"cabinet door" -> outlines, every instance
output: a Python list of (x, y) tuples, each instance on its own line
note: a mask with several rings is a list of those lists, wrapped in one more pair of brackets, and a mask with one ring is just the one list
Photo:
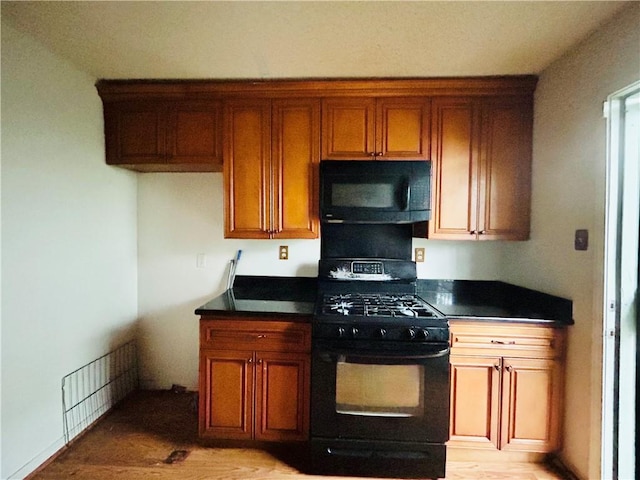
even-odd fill
[(318, 238), (318, 170), (320, 150), (320, 100), (301, 100), (274, 100), (272, 106), (272, 152), (271, 157), (272, 179), (272, 224), (273, 238)]
[(259, 440), (274, 440), (283, 441), (308, 439), (309, 420), (310, 360), (308, 354), (297, 354), (265, 352), (259, 352), (255, 354), (257, 359), (256, 372), (256, 429), (255, 438)]
[(254, 365), (253, 352), (218, 350), (201, 350), (200, 357), (200, 368), (199, 431), (201, 436), (234, 439), (251, 439), (253, 435), (253, 406), (254, 386), (253, 382), (254, 372)]
[(339, 99), (326, 99), (322, 105), (322, 159), (353, 160), (369, 160), (375, 157), (375, 122), (376, 106), (374, 98), (343, 98)]
[(225, 201), (225, 238), (269, 238), (271, 227), (270, 213), (271, 179), (270, 161), (271, 117), (271, 105), (269, 100), (231, 100), (226, 103), (224, 111), (224, 137), (225, 159), (224, 163)]
[(448, 445), (474, 448), (495, 449), (499, 447), (500, 389), (500, 357), (471, 357), (455, 355), (451, 355), (450, 359), (451, 367), (451, 394), (450, 437)]
[(512, 451), (547, 452), (555, 450), (559, 445), (559, 418), (562, 382), (558, 360), (538, 359), (505, 358), (503, 370), (501, 449)]
[(432, 217), (429, 223), (429, 238), (440, 239), (473, 239), (477, 228), (478, 194), (477, 190), (479, 170), (479, 113), (476, 100), (469, 98), (437, 98), (433, 100), (433, 162), (432, 166), (433, 178), (433, 192)]
[(376, 131), (376, 157), (390, 160), (397, 159), (426, 160), (430, 159), (430, 101), (426, 98), (382, 98), (377, 100)]
[(143, 102), (109, 103), (104, 104), (106, 155), (107, 164), (114, 165), (129, 165), (162, 163), (166, 162), (166, 137), (167, 125), (166, 110), (160, 102), (145, 101)]
[(478, 230), (484, 233), (478, 239), (526, 240), (529, 236), (530, 212), (532, 125), (532, 103), (517, 99), (488, 99), (483, 101), (482, 112), (482, 142), (480, 185), (480, 214)]
[(206, 102), (177, 102), (171, 105), (169, 112), (168, 155), (168, 162), (176, 164), (198, 164), (202, 166), (202, 170), (211, 169), (217, 166), (218, 170), (222, 163), (222, 116), (221, 103), (216, 101), (208, 101)]

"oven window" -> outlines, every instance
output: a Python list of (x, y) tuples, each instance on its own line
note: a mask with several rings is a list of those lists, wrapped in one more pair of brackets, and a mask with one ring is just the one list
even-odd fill
[(394, 188), (393, 184), (387, 183), (333, 183), (331, 187), (331, 199), (333, 207), (356, 207), (379, 208), (390, 208), (394, 207)]
[(392, 365), (351, 363), (344, 361), (338, 361), (336, 375), (336, 413), (363, 416), (409, 417), (420, 417), (424, 415), (424, 365)]

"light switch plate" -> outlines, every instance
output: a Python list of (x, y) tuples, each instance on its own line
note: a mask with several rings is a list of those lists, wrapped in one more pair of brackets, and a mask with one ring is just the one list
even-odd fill
[(579, 229), (575, 231), (574, 246), (575, 250), (582, 251), (586, 251), (588, 248), (588, 229)]
[(420, 262), (424, 262), (425, 258), (425, 248), (421, 247), (417, 248), (415, 248), (415, 262), (420, 263)]
[(282, 260), (287, 260), (288, 258), (288, 246), (280, 246), (279, 249), (279, 259)]

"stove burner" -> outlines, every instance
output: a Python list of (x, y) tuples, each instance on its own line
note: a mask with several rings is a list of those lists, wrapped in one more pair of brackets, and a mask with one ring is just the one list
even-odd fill
[(415, 295), (407, 294), (343, 294), (325, 295), (323, 299), (321, 310), (323, 315), (355, 315), (369, 317), (433, 317), (435, 315), (428, 305)]

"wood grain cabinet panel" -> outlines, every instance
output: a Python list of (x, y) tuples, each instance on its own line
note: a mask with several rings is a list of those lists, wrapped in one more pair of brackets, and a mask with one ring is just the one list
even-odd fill
[(319, 159), (320, 100), (291, 99), (287, 100), (252, 99), (248, 100), (229, 100), (225, 106), (225, 157), (224, 172), (225, 194), (225, 238), (318, 238), (318, 199), (317, 174)]
[(516, 452), (548, 453), (560, 448), (560, 426), (562, 409), (564, 341), (565, 330), (547, 327), (464, 322), (456, 324), (455, 319), (452, 324), (450, 440), (448, 446), (455, 447), (489, 449)]
[(512, 451), (531, 451), (546, 452), (556, 450), (559, 446), (559, 405), (561, 401), (558, 397), (562, 380), (560, 376), (561, 368), (558, 360), (536, 359), (504, 358), (502, 400), (503, 410), (501, 432), (501, 449)]
[(475, 448), (498, 448), (500, 388), (500, 358), (488, 357), (470, 357), (451, 355), (451, 394), (450, 445), (454, 445), (459, 442), (465, 445), (471, 445)]
[(172, 104), (169, 109), (168, 149), (168, 162), (175, 164), (186, 164), (217, 165), (221, 170), (222, 164), (222, 111), (221, 102), (214, 101), (202, 102), (182, 102)]
[(489, 240), (493, 239), (512, 240), (525, 240), (529, 237), (530, 184), (531, 178), (532, 110), (530, 97), (487, 97), (443, 97), (433, 99), (433, 166), (434, 196), (428, 236), (435, 239)]
[(172, 101), (156, 99), (151, 99), (144, 101), (112, 102), (104, 102), (106, 157), (107, 164), (121, 166), (135, 170), (148, 172), (183, 171), (220, 171), (222, 167), (222, 116), (221, 103), (217, 101)]
[(253, 375), (252, 366), (253, 352), (242, 352), (219, 350), (202, 350), (200, 361), (201, 376), (200, 383), (200, 431), (205, 432), (209, 435), (235, 439), (248, 439), (252, 438), (253, 398)]
[(323, 142), (322, 159), (349, 160), (369, 160), (374, 159), (397, 160), (407, 159), (426, 160), (430, 158), (430, 100), (424, 97), (386, 98), (360, 97), (362, 98), (338, 98), (324, 99), (322, 107), (323, 122), (322, 137)]
[(167, 131), (166, 111), (162, 104), (141, 101), (143, 102), (129, 102), (104, 104), (106, 162), (111, 165), (130, 165), (164, 163)]
[(309, 427), (309, 414), (308, 407), (309, 401), (308, 384), (310, 377), (310, 363), (307, 355), (297, 354), (266, 352), (258, 352), (256, 380), (256, 439), (269, 440), (300, 440), (306, 438)]
[(210, 317), (201, 319), (200, 330), (200, 380), (199, 433), (202, 438), (278, 441), (308, 440), (310, 397), (310, 325), (306, 323), (271, 320), (242, 320), (214, 319)]

